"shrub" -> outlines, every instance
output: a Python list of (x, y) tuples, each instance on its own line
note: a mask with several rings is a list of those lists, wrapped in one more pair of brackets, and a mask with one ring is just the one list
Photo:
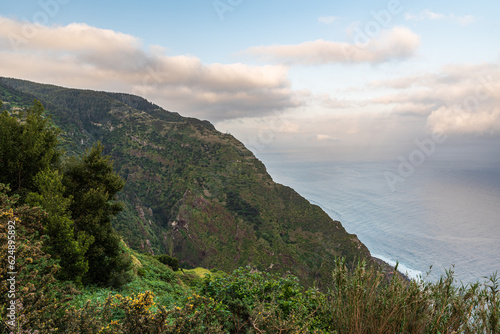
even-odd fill
[(177, 258), (169, 256), (169, 255), (164, 254), (162, 255), (155, 256), (156, 259), (162, 263), (171, 267), (173, 271), (178, 271), (179, 269), (179, 262)]
[[(283, 277), (276, 275), (254, 271), (248, 268), (235, 270), (231, 275), (226, 275), (213, 278), (208, 275), (204, 278), (200, 289), (200, 293), (209, 297), (222, 304), (232, 314), (233, 324), (233, 330), (240, 331), (244, 329), (258, 329), (259, 324), (265, 324), (268, 328), (271, 323), (279, 327), (292, 316), (298, 318), (292, 327), (295, 329), (308, 324), (308, 316), (315, 311), (310, 309), (303, 293), (303, 288), (296, 277), (290, 275)], [(264, 312), (268, 316), (263, 316)]]

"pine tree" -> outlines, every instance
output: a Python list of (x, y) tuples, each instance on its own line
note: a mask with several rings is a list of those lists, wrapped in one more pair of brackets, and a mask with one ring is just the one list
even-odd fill
[(94, 238), (90, 235), (82, 231), (75, 238), (73, 222), (70, 218), (69, 208), (72, 201), (72, 196), (64, 197), (64, 187), (62, 183), (62, 174), (55, 170), (50, 170), (46, 169), (35, 176), (34, 183), (38, 191), (30, 193), (26, 202), (32, 206), (38, 206), (43, 208), (48, 214), (43, 223), (44, 227), (44, 233), (48, 238), (44, 244), (45, 251), (58, 260), (61, 267), (57, 274), (57, 278), (64, 280), (70, 280), (78, 284), (82, 283), (82, 279), (88, 269), (88, 261), (84, 256), (87, 250)]
[(61, 131), (52, 126), (49, 119), (44, 116), (44, 107), (39, 101), (35, 101), (33, 107), (26, 110), (26, 117), (23, 111), (11, 116), (5, 109), (0, 114), (0, 183), (9, 184), (12, 192), (21, 195), (22, 202), (30, 191), (36, 191), (34, 180), (35, 175), (41, 171), (55, 166), (60, 161), (61, 151), (57, 148), (58, 144), (58, 136)]
[(105, 285), (121, 285), (126, 281), (127, 273), (131, 267), (131, 261), (122, 251), (120, 238), (112, 227), (111, 222), (112, 218), (122, 210), (122, 205), (114, 200), (115, 195), (123, 188), (125, 183), (118, 174), (113, 171), (113, 166), (108, 157), (103, 155), (103, 144), (97, 143), (80, 158), (70, 158), (64, 168), (64, 176), (65, 196), (73, 196), (73, 200), (70, 206), (76, 233), (83, 233), (93, 236), (94, 240), (86, 254), (89, 265), (89, 269), (85, 276), (84, 282)]
[(29, 202), (33, 207), (37, 206), (42, 208), (47, 214), (42, 220), (43, 228), (42, 232), (47, 238), (44, 243), (44, 250), (60, 263), (61, 269), (57, 274), (60, 279), (74, 281), (78, 284), (89, 266), (83, 257), (89, 240), (82, 235), (76, 240), (73, 231), (73, 223), (70, 219), (68, 209), (71, 199), (63, 197), (62, 176), (55, 169), (60, 163), (61, 152), (58, 148), (58, 136), (60, 131), (52, 126), (49, 118), (44, 117), (44, 106), (39, 102), (35, 100), (33, 107), (15, 114), (11, 115), (4, 109), (0, 115), (0, 164), (2, 172), (0, 176), (0, 183), (10, 184), (14, 191), (9, 192), (20, 196), (20, 202)]

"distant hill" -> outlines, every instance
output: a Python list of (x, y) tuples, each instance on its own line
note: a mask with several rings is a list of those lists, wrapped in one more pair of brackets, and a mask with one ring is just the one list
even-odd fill
[(107, 154), (112, 156), (115, 168), (127, 182), (119, 196), (126, 208), (114, 221), (114, 226), (131, 248), (158, 254), (164, 253), (178, 258), (182, 266), (213, 268), (228, 271), (247, 265), (262, 271), (291, 272), (305, 283), (322, 285), (331, 278), (335, 257), (342, 256), (349, 262), (364, 260), (374, 263), (367, 248), (352, 234), (347, 233), (339, 221), (334, 221), (319, 207), (310, 203), (289, 187), (275, 183), (267, 172), (265, 167), (242, 143), (232, 136), (217, 131), (211, 123), (170, 112), (140, 97), (127, 94), (72, 89), (8, 78), (0, 78), (0, 98), (6, 107), (12, 109), (30, 107), (35, 99), (41, 101), (57, 126), (63, 130), (62, 141), (67, 154), (76, 156), (99, 140), (104, 144)]

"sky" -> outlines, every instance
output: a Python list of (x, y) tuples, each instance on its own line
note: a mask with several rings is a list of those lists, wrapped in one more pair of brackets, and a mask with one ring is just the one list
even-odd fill
[(168, 110), (210, 121), (221, 131), (233, 134), (262, 159), (329, 161), (363, 161), (409, 159), (413, 158), (488, 161), (500, 158), (500, 2), (479, 0), (474, 2), (397, 0), (381, 1), (186, 0), (138, 1), (25, 0), (21, 1), (3, 1), (0, 7), (0, 76), (17, 78), (69, 87), (129, 93), (139, 95)]

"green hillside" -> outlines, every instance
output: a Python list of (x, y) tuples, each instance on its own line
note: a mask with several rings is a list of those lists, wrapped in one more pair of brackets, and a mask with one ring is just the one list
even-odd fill
[(319, 207), (311, 204), (289, 187), (273, 182), (264, 165), (233, 136), (219, 132), (207, 121), (184, 117), (165, 110), (139, 97), (125, 94), (78, 90), (3, 78), (0, 82), (1, 98), (7, 107), (24, 107), (32, 104), (34, 98), (40, 100), (57, 125), (63, 130), (62, 137), (64, 148), (69, 155), (80, 154), (100, 140), (105, 148), (105, 154), (112, 156), (115, 168), (127, 183), (119, 196), (126, 208), (114, 220), (113, 225), (131, 248), (156, 254), (165, 253), (178, 258), (184, 268), (200, 266), (230, 271), (238, 267), (248, 265), (257, 269), (283, 273), (289, 270), (306, 283), (322, 285), (330, 279), (335, 257), (343, 256), (350, 262), (371, 258), (367, 249), (353, 234), (348, 234), (339, 222), (335, 222)]

